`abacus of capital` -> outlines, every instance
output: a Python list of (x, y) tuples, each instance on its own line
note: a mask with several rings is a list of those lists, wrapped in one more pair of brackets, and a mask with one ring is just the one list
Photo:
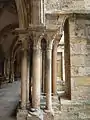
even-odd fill
[[(21, 103), (17, 113), (17, 120), (27, 120), (25, 119), (31, 120), (31, 119), (35, 120), (37, 118), (38, 120), (43, 119), (47, 120), (47, 116), (48, 114), (52, 116), (52, 81), (52, 49), (53, 41), (56, 39), (53, 39), (53, 35), (55, 34), (56, 30), (45, 30), (47, 29), (43, 26), (42, 25), (34, 26), (30, 25), (28, 29), (16, 29), (16, 32), (18, 32), (20, 36), (20, 38), (19, 38), (22, 42), (22, 57), (21, 74)], [(44, 37), (45, 38), (47, 43), (46, 52), (46, 107), (45, 111), (44, 111), (40, 109), (40, 104), (41, 86), (41, 51), (41, 41)], [(32, 61), (33, 59), (32, 79), (32, 91), (28, 91), (31, 90), (31, 89), (28, 88), (30, 87), (29, 85), (30, 79), (29, 81), (30, 76), (29, 75), (30, 67), (29, 62), (30, 62), (28, 53), (29, 49), (28, 45), (29, 37), (30, 36), (33, 41), (33, 56)], [(31, 92), (32, 100), (33, 101), (29, 101), (29, 92)]]

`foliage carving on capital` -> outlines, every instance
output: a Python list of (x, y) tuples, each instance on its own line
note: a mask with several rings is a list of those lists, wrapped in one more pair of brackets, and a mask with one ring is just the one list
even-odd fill
[(44, 34), (45, 39), (47, 42), (47, 49), (52, 49), (53, 43), (55, 40), (57, 44), (58, 42), (59, 44), (60, 38), (61, 40), (61, 35), (59, 30), (53, 30), (55, 31), (50, 31), (46, 32), (45, 36)]
[(33, 34), (31, 34), (31, 35), (33, 42), (33, 48), (36, 49), (41, 49), (41, 41), (43, 38), (44, 34), (40, 32), (33, 32)]

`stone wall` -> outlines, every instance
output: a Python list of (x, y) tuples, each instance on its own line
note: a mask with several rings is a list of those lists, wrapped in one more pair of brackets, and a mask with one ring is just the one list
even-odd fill
[(88, 0), (45, 0), (45, 12), (49, 12), (62, 11), (66, 11), (66, 12), (70, 11), (71, 12), (76, 11), (77, 13), (77, 11), (81, 12), (86, 10), (90, 10), (90, 1)]
[(89, 32), (90, 27), (89, 20), (85, 18), (86, 19), (79, 17), (81, 18), (77, 17), (79, 18), (72, 19), (69, 21), (70, 31), (70, 51), (71, 67), (71, 93), (72, 99), (77, 100), (86, 100), (84, 101), (90, 100), (90, 90), (89, 92), (90, 84), (90, 58), (89, 60), (90, 56), (90, 49), (89, 45), (90, 37), (90, 30)]

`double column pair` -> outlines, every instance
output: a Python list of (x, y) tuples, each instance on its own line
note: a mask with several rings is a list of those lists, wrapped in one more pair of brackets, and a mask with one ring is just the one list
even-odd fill
[[(32, 97), (32, 106), (37, 109), (40, 109), (40, 102), (41, 88), (41, 82), (40, 84), (41, 80), (40, 80), (41, 78), (41, 63), (42, 65), (41, 60), (41, 49), (40, 51), (41, 46), (40, 45), (42, 44), (36, 45), (38, 44), (34, 44), (33, 49), (33, 82)], [(52, 48), (50, 45), (48, 48), (47, 46), (46, 53), (46, 63), (47, 61), (46, 70), (46, 109), (48, 110), (52, 110), (52, 106), (51, 93), (51, 74), (52, 70), (51, 65), (52, 61), (51, 63), (52, 59)]]
[[(40, 84), (41, 85), (40, 81), (41, 82), (40, 78), (41, 80), (41, 75), (40, 70), (41, 72), (40, 68), (41, 69), (40, 67), (41, 63), (41, 56), (40, 58), (41, 54), (40, 45), (39, 45), (35, 43), (34, 42), (33, 49), (33, 73), (32, 80), (33, 78), (32, 85), (32, 107), (36, 109), (40, 109), (40, 100), (41, 88)], [(22, 69), (21, 74), (21, 107), (22, 109), (26, 109), (27, 101), (28, 101), (27, 98), (29, 99), (28, 96), (29, 98), (28, 93), (28, 62), (27, 58), (28, 60), (27, 50), (28, 46), (27, 44), (27, 40), (24, 40), (22, 43), (22, 49), (23, 47), (22, 56), (22, 66), (21, 71)], [(52, 51), (51, 47), (47, 47), (46, 54), (47, 61), (46, 74), (46, 87), (47, 85), (46, 91), (47, 95), (46, 93), (46, 104), (47, 110), (51, 110), (52, 108), (51, 92), (51, 71), (52, 71), (51, 67)]]

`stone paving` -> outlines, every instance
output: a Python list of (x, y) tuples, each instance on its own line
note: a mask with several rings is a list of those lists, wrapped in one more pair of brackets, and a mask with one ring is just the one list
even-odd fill
[(12, 83), (8, 83), (7, 85), (3, 85), (1, 89), (0, 90), (0, 120), (16, 120), (16, 116), (15, 118), (16, 114), (16, 110), (18, 103), (19, 99), (20, 87), (20, 82), (18, 81), (16, 81)]

